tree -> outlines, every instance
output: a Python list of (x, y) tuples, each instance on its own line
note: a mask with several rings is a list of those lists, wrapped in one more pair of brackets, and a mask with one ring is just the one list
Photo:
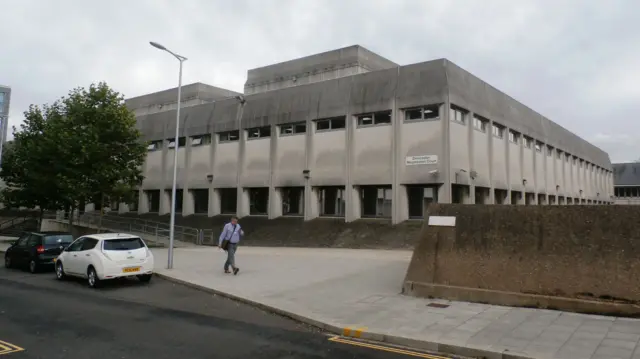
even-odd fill
[(67, 97), (61, 100), (65, 114), (49, 124), (47, 140), (58, 144), (55, 150), (57, 158), (62, 158), (60, 171), (63, 175), (59, 179), (71, 214), (84, 200), (95, 201), (99, 199), (120, 197), (122, 188), (133, 189), (140, 185), (143, 179), (141, 171), (146, 155), (146, 144), (140, 140), (141, 135), (136, 126), (135, 116), (125, 105), (123, 96), (110, 88), (105, 82), (91, 85), (88, 90), (81, 88), (73, 89)]
[(99, 198), (116, 198), (124, 196), (124, 191), (136, 188), (142, 181), (141, 167), (146, 155), (146, 145), (140, 139), (140, 133), (137, 129), (134, 114), (124, 105), (124, 97), (104, 83), (90, 85), (89, 89), (77, 88), (51, 106), (33, 106), (25, 114), (26, 119), (20, 131), (16, 133), (14, 144), (4, 160), (0, 176), (9, 186), (2, 197), (5, 204), (29, 207), (38, 206), (42, 209), (69, 208), (69, 224), (72, 229), (74, 211), (85, 201), (95, 201)]
[(41, 225), (44, 211), (60, 209), (64, 200), (57, 181), (57, 172), (54, 164), (56, 159), (52, 154), (45, 137), (47, 125), (61, 116), (60, 103), (57, 102), (50, 106), (30, 106), (29, 110), (25, 112), (25, 121), (21, 124), (19, 132), (14, 128), (15, 135), (12, 143), (4, 148), (2, 166), (0, 170), (0, 175), (6, 186), (0, 193), (0, 198), (5, 206), (18, 208), (22, 207), (31, 208), (40, 208), (39, 225)]

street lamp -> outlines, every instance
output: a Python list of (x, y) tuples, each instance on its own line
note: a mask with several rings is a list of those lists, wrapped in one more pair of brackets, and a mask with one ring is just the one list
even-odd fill
[(154, 42), (149, 43), (154, 47), (167, 52), (174, 56), (180, 62), (179, 71), (179, 76), (176, 119), (175, 137), (173, 177), (171, 202), (170, 219), (170, 224), (169, 245), (167, 269), (173, 269), (173, 254), (175, 226), (176, 191), (177, 181), (177, 169), (179, 140), (179, 125), (181, 102), (182, 71), (183, 63), (188, 59), (169, 50), (161, 44)]

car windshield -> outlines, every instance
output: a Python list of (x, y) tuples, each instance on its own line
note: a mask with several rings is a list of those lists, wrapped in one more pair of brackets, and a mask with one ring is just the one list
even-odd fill
[(69, 244), (73, 242), (73, 236), (69, 234), (61, 234), (59, 235), (48, 235), (44, 237), (44, 245), (48, 246), (55, 245), (65, 245)]
[(143, 248), (144, 244), (140, 238), (127, 238), (123, 239), (110, 239), (104, 241), (104, 250), (120, 251), (127, 250), (133, 250)]

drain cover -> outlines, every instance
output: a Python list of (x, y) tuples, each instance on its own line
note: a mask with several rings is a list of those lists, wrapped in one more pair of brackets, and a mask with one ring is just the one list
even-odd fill
[(429, 307), (440, 308), (446, 308), (450, 306), (446, 304), (434, 303), (430, 303), (426, 305)]

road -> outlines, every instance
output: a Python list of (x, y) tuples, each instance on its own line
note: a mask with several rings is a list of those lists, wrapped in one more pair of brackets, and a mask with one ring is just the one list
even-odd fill
[[(22, 271), (0, 268), (0, 355), (7, 353), (6, 359), (64, 359), (121, 359), (230, 358), (282, 359), (291, 358), (356, 358), (395, 359), (417, 357), (405, 353), (330, 341), (326, 333), (285, 318), (236, 302), (156, 278), (147, 285), (134, 280), (112, 283), (99, 290), (92, 290), (80, 281), (57, 282), (53, 273), (30, 274)], [(437, 358), (432, 356), (417, 354), (424, 358)]]

